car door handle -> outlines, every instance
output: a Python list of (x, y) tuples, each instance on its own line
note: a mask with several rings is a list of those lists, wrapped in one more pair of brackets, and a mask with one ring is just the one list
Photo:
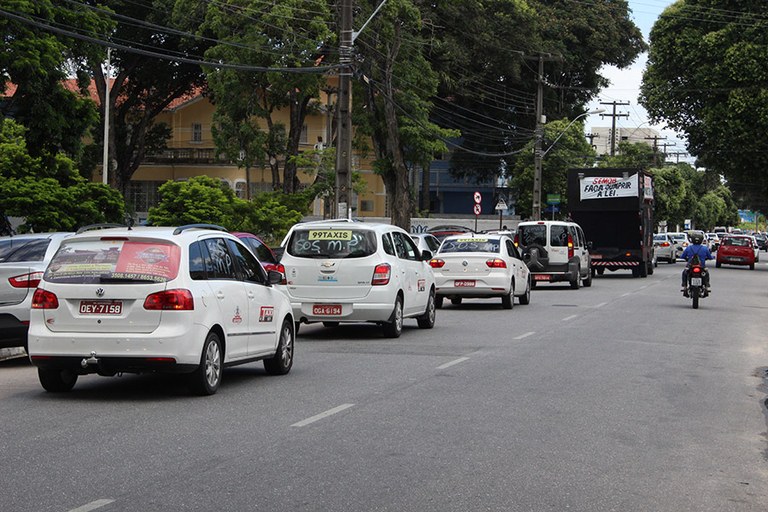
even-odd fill
[(223, 299), (225, 298), (225, 294), (223, 292), (219, 291), (216, 293), (216, 297), (219, 299)]
[(249, 299), (253, 299), (255, 298), (255, 294), (252, 292), (250, 290), (247, 294), (247, 295)]

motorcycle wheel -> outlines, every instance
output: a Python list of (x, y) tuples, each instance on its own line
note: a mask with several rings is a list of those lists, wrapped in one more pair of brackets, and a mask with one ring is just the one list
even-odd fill
[(693, 309), (698, 309), (699, 305), (699, 301), (700, 289), (699, 287), (692, 287), (691, 289), (692, 305)]

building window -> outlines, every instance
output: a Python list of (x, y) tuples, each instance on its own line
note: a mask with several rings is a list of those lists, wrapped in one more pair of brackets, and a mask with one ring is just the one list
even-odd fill
[(372, 200), (361, 200), (360, 203), (360, 207), (362, 212), (373, 212), (374, 210), (374, 201)]
[(202, 124), (198, 123), (193, 123), (192, 126), (192, 132), (191, 141), (194, 142), (202, 142)]
[(309, 139), (308, 138), (308, 127), (305, 123), (302, 127), (302, 129), (300, 139), (300, 143), (303, 144), (307, 144)]
[(246, 199), (246, 185), (245, 181), (241, 180), (239, 180), (235, 182), (235, 193), (238, 198), (242, 199)]
[(132, 181), (128, 183), (126, 203), (138, 214), (142, 214), (147, 213), (150, 208), (156, 206), (159, 201), (158, 189), (165, 182), (159, 181)]

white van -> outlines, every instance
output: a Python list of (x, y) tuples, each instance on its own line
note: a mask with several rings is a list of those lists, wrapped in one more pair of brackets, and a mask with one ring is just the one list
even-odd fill
[(582, 228), (574, 222), (560, 221), (528, 221), (519, 223), (514, 240), (516, 244), (520, 249), (533, 277), (533, 285), (542, 282), (555, 282), (568, 281), (573, 289), (578, 289), (582, 283), (586, 288), (592, 285), (592, 277), (591, 260), (587, 244)]

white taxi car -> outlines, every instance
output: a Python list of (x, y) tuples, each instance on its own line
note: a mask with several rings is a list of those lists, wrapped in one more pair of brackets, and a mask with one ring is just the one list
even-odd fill
[(206, 225), (190, 225), (176, 228), (161, 227), (123, 228), (89, 231), (66, 238), (48, 266), (33, 297), (29, 335), (29, 353), (32, 363), (37, 366), (40, 383), (48, 391), (70, 391), (80, 375), (96, 373), (105, 377), (125, 373), (163, 372), (188, 374), (189, 387), (197, 394), (211, 395), (220, 387), (223, 367), (262, 360), (268, 374), (287, 374), (292, 366), (295, 334), (293, 317), (286, 296), (272, 285), (283, 278), (279, 272), (266, 273), (251, 251), (235, 236)]
[(519, 297), (520, 304), (529, 304), (532, 284), (530, 271), (522, 259), (511, 238), (506, 235), (480, 234), (465, 234), (446, 237), (437, 253), (429, 262), (435, 274), (437, 301), (437, 307), (441, 307), (444, 298), (449, 298), (454, 305), (460, 304), (464, 298), (479, 298), (500, 297), (504, 309), (513, 309), (514, 297)]
[(394, 225), (339, 221), (298, 223), (289, 232), (284, 241), (281, 262), (285, 269), (286, 282), (283, 288), (289, 298), (296, 322), (311, 323), (320, 322), (329, 327), (336, 326), (341, 322), (372, 322), (380, 324), (386, 337), (400, 337), (404, 318), (416, 318), (420, 328), (433, 328), (435, 321), (435, 289), (433, 272), (427, 262), (431, 257), (430, 251), (419, 251), (407, 232)]

